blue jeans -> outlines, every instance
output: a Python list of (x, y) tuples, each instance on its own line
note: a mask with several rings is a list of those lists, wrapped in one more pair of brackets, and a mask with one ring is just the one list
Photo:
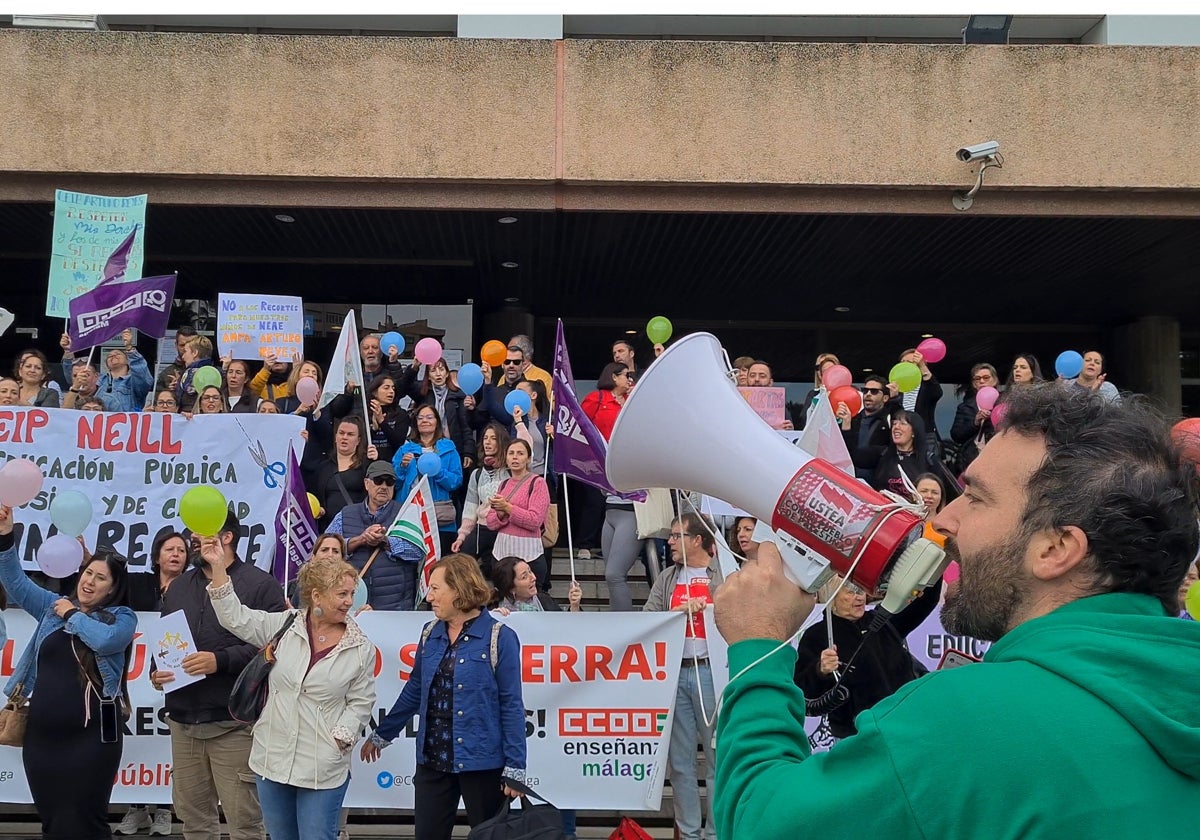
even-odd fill
[[(707, 767), (707, 816), (705, 838), (716, 838), (712, 807), (714, 787), (715, 755), (712, 747), (713, 727), (705, 724), (705, 714), (712, 720), (715, 710), (715, 702), (711, 668), (706, 660), (695, 667), (689, 658), (680, 670), (668, 756), (671, 775), (675, 821), (682, 840), (702, 840), (701, 825), (702, 816), (696, 768), (697, 744), (702, 744)], [(703, 712), (701, 706), (699, 690), (703, 690)]]
[(349, 782), (349, 775), (343, 784), (336, 788), (315, 790), (275, 782), (256, 774), (256, 784), (264, 823), (271, 840), (336, 840), (340, 811)]

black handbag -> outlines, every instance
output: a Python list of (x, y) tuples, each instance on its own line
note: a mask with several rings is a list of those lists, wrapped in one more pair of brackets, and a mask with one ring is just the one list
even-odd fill
[[(518, 811), (511, 811), (511, 803), (507, 797), (498, 814), (476, 825), (468, 834), (467, 840), (561, 840), (565, 837), (561, 813), (558, 809), (537, 795), (528, 787), (514, 781), (504, 780), (509, 787), (521, 792), (522, 808)], [(530, 805), (530, 797), (544, 804)]]
[(296, 612), (292, 612), (287, 618), (281, 628), (263, 648), (259, 650), (243, 669), (236, 680), (229, 698), (228, 709), (234, 720), (243, 723), (255, 723), (261, 715), (267, 702), (269, 685), (269, 676), (276, 660), (274, 652), (284, 634), (295, 620)]

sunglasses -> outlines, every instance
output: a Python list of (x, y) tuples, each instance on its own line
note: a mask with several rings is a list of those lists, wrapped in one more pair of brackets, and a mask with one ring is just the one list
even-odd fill
[(505, 359), (503, 364), (506, 366), (518, 366), (522, 364), (524, 360)]
[(395, 482), (395, 479), (389, 476), (381, 476), (379, 477), (373, 477), (368, 480), (372, 481), (377, 486), (383, 485), (390, 486), (394, 486)]
[(864, 394), (883, 394), (885, 389), (878, 388), (863, 388), (862, 390)]

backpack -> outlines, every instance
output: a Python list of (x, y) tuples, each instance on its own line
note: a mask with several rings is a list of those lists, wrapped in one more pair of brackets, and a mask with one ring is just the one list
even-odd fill
[[(495, 673), (498, 661), (498, 642), (500, 631), (502, 626), (498, 621), (493, 624), (490, 641), (490, 660), (493, 673)], [(438, 621), (436, 619), (426, 624), (422, 632), (419, 645), (422, 649), (434, 626)]]

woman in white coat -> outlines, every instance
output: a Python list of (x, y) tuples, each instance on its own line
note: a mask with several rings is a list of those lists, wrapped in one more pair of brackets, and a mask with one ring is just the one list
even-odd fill
[(331, 840), (337, 835), (339, 813), (349, 782), (351, 752), (372, 712), (376, 698), (374, 683), (375, 648), (350, 615), (358, 572), (345, 561), (331, 557), (312, 559), (299, 570), (298, 587), (302, 609), (278, 614), (250, 609), (240, 603), (226, 572), (226, 554), (215, 540), (205, 539), (200, 552), (214, 572), (208, 590), (218, 619), (224, 627), (249, 643), (262, 647), (280, 631), (289, 615), (296, 615), (275, 649), (276, 663), (270, 674), (267, 705), (254, 727), (249, 767), (254, 772), (265, 825), (272, 840)]

